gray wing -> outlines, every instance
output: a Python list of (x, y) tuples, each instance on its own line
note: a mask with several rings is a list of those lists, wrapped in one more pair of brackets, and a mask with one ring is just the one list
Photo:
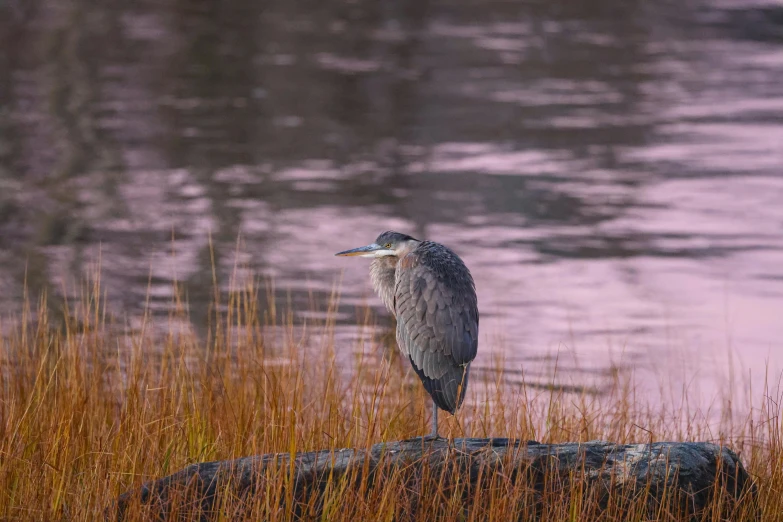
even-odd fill
[(478, 344), (478, 311), (474, 284), (469, 272), (460, 259), (448, 249), (436, 244), (428, 251), (415, 250), (400, 260), (397, 271), (395, 289), (395, 312), (397, 319), (397, 339), (399, 347), (408, 358), (427, 390), (440, 408), (453, 413), (461, 404), (467, 384), (469, 364), (476, 356)]

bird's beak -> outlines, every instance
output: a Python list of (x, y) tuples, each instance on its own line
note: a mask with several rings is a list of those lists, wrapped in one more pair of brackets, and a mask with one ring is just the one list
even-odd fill
[(374, 243), (369, 245), (353, 249), (340, 252), (335, 254), (337, 256), (352, 256), (371, 257), (375, 257), (375, 253), (383, 248), (379, 245)]

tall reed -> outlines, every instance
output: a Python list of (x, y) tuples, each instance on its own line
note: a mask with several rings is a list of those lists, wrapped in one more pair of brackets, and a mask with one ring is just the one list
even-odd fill
[[(8, 520), (95, 520), (117, 495), (150, 479), (167, 475), (191, 463), (273, 452), (293, 453), (321, 449), (368, 446), (379, 441), (411, 438), (428, 432), (429, 400), (405, 363), (384, 347), (393, 336), (374, 325), (371, 312), (360, 316), (362, 337), (352, 345), (335, 345), (336, 294), (317, 319), (299, 320), (292, 309), (282, 309), (254, 283), (230, 293), (223, 301), (218, 293), (206, 329), (198, 335), (190, 330), (184, 301), (179, 299), (169, 319), (153, 319), (148, 312), (131, 326), (109, 315), (99, 282), (82, 287), (79, 299), (54, 307), (46, 294), (29, 298), (18, 315), (0, 322), (0, 516)], [(505, 437), (554, 443), (600, 439), (622, 443), (667, 440), (712, 440), (737, 450), (757, 483), (761, 520), (783, 520), (783, 447), (780, 436), (780, 393), (764, 382), (765, 398), (742, 417), (716, 423), (685, 408), (672, 411), (661, 398), (638, 395), (632, 375), (618, 372), (603, 377), (599, 393), (508, 380), (501, 361), (480, 355), (467, 402), (457, 418), (442, 416), (442, 434), (450, 436)], [(290, 470), (280, 469), (264, 483), (267, 490), (240, 513), (228, 494), (223, 497), (225, 513), (250, 519), (291, 520), (294, 502), (300, 502), (299, 511), (326, 520), (398, 520), (415, 513), (419, 519), (476, 520), (540, 519), (559, 520), (613, 519), (621, 509), (601, 511), (589, 490), (544, 491), (542, 508), (532, 509), (534, 492), (500, 477), (490, 477), (481, 491), (437, 476), (412, 485), (401, 476), (389, 474), (383, 487), (332, 485), (321, 496), (303, 500), (290, 497)], [(151, 512), (137, 505), (128, 513), (129, 520), (147, 520)], [(720, 505), (705, 513), (705, 520), (720, 520)], [(677, 512), (661, 512), (661, 519), (678, 520)], [(647, 520), (640, 509), (635, 520)]]

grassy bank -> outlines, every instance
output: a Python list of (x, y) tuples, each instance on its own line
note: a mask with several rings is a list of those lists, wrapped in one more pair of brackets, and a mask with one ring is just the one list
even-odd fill
[[(429, 400), (405, 364), (394, 357), (363, 357), (361, 353), (381, 353), (380, 333), (367, 321), (364, 350), (334, 344), (332, 320), (295, 321), (291, 312), (270, 307), (259, 311), (257, 289), (249, 288), (216, 305), (206, 336), (189, 333), (183, 311), (172, 315), (166, 328), (140, 317), (134, 329), (107, 317), (96, 285), (54, 320), (45, 296), (37, 297), (16, 319), (2, 322), (2, 367), (0, 385), (0, 515), (8, 520), (93, 520), (119, 494), (153, 478), (172, 473), (193, 462), (234, 458), (253, 454), (367, 446), (380, 441), (407, 438), (428, 433)], [(637, 397), (632, 379), (609, 375), (599, 395), (507, 383), (499, 363), (496, 370), (478, 373), (469, 390), (469, 400), (457, 419), (442, 415), (442, 435), (508, 437), (554, 442), (602, 439), (623, 443), (668, 440), (708, 440), (728, 445), (738, 452), (757, 483), (762, 520), (781, 520), (783, 509), (783, 459), (777, 396), (767, 397), (746, 417), (711, 425), (691, 411), (666, 409), (663, 401)], [(441, 517), (469, 520), (527, 518), (532, 492), (499, 476), (493, 487), (482, 491), (440, 490), (437, 477), (413, 490), (391, 476), (385, 486), (353, 490), (336, 486), (326, 491), (325, 512), (328, 520), (403, 519), (415, 508), (420, 520)], [(543, 520), (584, 520), (597, 516), (595, 497), (580, 490), (546, 492)], [(289, 520), (292, 500), (286, 492), (287, 470), (269, 479), (267, 494), (246, 513), (249, 519)], [(678, 513), (663, 506), (655, 518), (677, 521)], [(148, 519), (143, 506), (130, 509), (130, 520)], [(716, 503), (704, 520), (721, 520), (721, 506)], [(648, 520), (650, 515), (640, 511), (631, 519)], [(468, 494), (468, 510), (459, 499)], [(740, 513), (735, 520), (750, 519), (750, 515)]]

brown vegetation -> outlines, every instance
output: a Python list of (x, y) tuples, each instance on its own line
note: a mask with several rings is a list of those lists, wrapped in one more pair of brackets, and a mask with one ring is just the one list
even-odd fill
[[(3, 345), (0, 378), (0, 516), (8, 520), (95, 520), (119, 494), (193, 463), (277, 452), (287, 453), (342, 448), (368, 448), (375, 442), (400, 440), (426, 433), (430, 402), (404, 363), (394, 358), (362, 355), (381, 351), (368, 324), (362, 346), (335, 346), (332, 320), (295, 321), (290, 311), (281, 314), (273, 305), (259, 311), (256, 287), (234, 293), (217, 311), (204, 338), (182, 328), (184, 312), (173, 314), (164, 332), (146, 316), (134, 330), (107, 319), (96, 284), (72, 310), (64, 309), (61, 324), (52, 323), (44, 295), (11, 326), (0, 327)], [(494, 371), (476, 372), (466, 405), (456, 419), (443, 415), (442, 434), (451, 436), (502, 437), (551, 443), (600, 439), (621, 443), (669, 440), (709, 440), (737, 450), (758, 487), (758, 512), (743, 508), (731, 515), (733, 520), (780, 520), (783, 512), (783, 460), (777, 397), (769, 397), (742, 420), (723, 420), (717, 428), (686, 410), (670, 412), (657, 401), (637, 398), (631, 379), (610, 375), (601, 394), (535, 388), (508, 382), (499, 363)], [(439, 476), (426, 476), (413, 485), (400, 474), (350, 485), (345, 481), (330, 482), (322, 492), (293, 497), (290, 468), (282, 466), (269, 470), (264, 493), (243, 506), (229, 492), (221, 498), (224, 519), (291, 520), (296, 512), (326, 520), (429, 520), (439, 517), (446, 520), (682, 520), (676, 502), (662, 504), (651, 513), (643, 499), (602, 498), (578, 481), (537, 492), (507, 476), (492, 476), (480, 490)], [(727, 517), (723, 498), (718, 495), (700, 517), (711, 522)], [(127, 520), (149, 520), (150, 508), (136, 503), (128, 508)], [(332, 308), (324, 316), (335, 317)]]

